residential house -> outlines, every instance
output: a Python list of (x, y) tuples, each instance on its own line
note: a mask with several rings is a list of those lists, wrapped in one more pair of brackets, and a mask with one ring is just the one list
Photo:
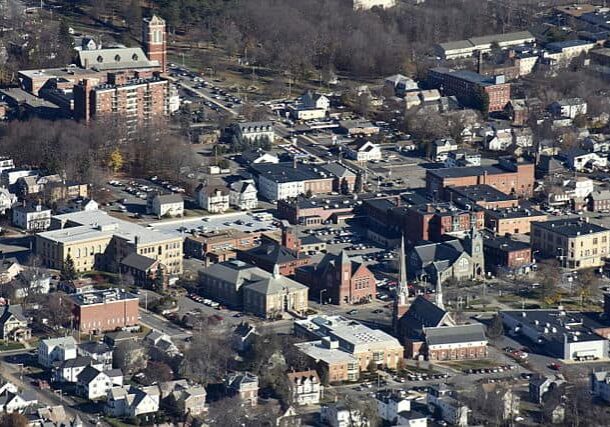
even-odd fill
[(292, 401), (297, 405), (314, 405), (319, 404), (323, 387), (320, 382), (320, 378), (315, 370), (307, 370), (309, 371), (294, 372), (290, 372), (287, 374), (290, 387), (293, 398)]
[(354, 426), (367, 427), (370, 425), (368, 421), (359, 409), (348, 407), (343, 403), (337, 403), (326, 406), (322, 406), (320, 413), (320, 417), (323, 422), (331, 427), (350, 427)]
[(192, 383), (185, 379), (182, 379), (173, 381), (163, 382), (159, 384), (161, 402), (166, 403), (177, 411), (180, 415), (197, 416), (202, 415), (207, 411), (206, 400), (206, 391), (204, 387), (198, 384)]
[(511, 420), (520, 415), (520, 408), (521, 398), (516, 392), (511, 389), (506, 389), (501, 388), (495, 383), (488, 383), (481, 385), (485, 398), (492, 401), (498, 402), (500, 406), (497, 410), (500, 414), (502, 420)]
[(492, 122), (490, 127), (493, 133), (489, 136), (485, 136), (484, 145), (487, 150), (494, 151), (505, 151), (513, 144), (513, 140), (512, 129), (509, 123), (503, 122)]
[(537, 375), (530, 378), (528, 386), (530, 400), (538, 404), (543, 403), (545, 394), (552, 390), (565, 387), (566, 382), (562, 375), (547, 376)]
[(610, 212), (610, 190), (601, 189), (593, 191), (587, 196), (587, 207), (589, 211), (598, 212)]
[(18, 277), (24, 270), (24, 268), (15, 257), (9, 257), (0, 259), (0, 284), (6, 284), (12, 281)]
[(156, 413), (159, 409), (160, 399), (160, 394), (157, 386), (145, 387), (128, 386), (124, 386), (114, 387), (108, 392), (106, 404), (104, 408), (104, 412), (113, 417), (119, 417), (132, 418)]
[(198, 204), (200, 207), (206, 210), (210, 213), (223, 213), (229, 209), (230, 201), (230, 195), (226, 188), (213, 186), (206, 186), (202, 184), (196, 189), (196, 196)]
[(407, 92), (412, 91), (417, 91), (418, 87), (417, 83), (412, 79), (400, 74), (398, 74), (388, 77), (384, 81), (384, 87), (388, 88), (393, 92), (395, 96), (400, 97), (404, 97)]
[(103, 370), (104, 364), (103, 362), (99, 362), (94, 360), (89, 357), (77, 356), (76, 358), (67, 360), (63, 362), (56, 362), (53, 367), (53, 373), (52, 377), (53, 381), (63, 383), (76, 383), (78, 379), (79, 374), (88, 367), (93, 367), (100, 371)]
[(178, 356), (182, 354), (178, 348), (173, 342), (170, 336), (164, 333), (153, 330), (148, 333), (144, 339), (153, 349), (157, 351), (159, 355), (173, 357)]
[(84, 357), (89, 357), (93, 360), (103, 364), (103, 370), (107, 371), (112, 369), (113, 365), (113, 351), (106, 343), (102, 342), (92, 341), (82, 343), (78, 344), (77, 351), (77, 355)]
[(163, 276), (161, 282), (165, 285), (167, 282), (167, 270), (163, 264), (157, 259), (151, 258), (135, 253), (131, 253), (122, 260), (119, 267), (122, 275), (130, 275), (134, 280), (134, 285), (141, 287), (150, 287), (157, 281), (157, 277), (160, 273)]
[(598, 135), (591, 135), (583, 140), (581, 143), (582, 148), (588, 151), (598, 153), (606, 153), (606, 154), (610, 153), (610, 140), (606, 139), (605, 135), (600, 136)]
[(351, 259), (345, 250), (337, 254), (328, 252), (317, 265), (305, 266), (296, 270), (296, 276), (297, 280), (308, 285), (315, 295), (320, 294), (320, 302), (324, 301), (339, 305), (348, 304), (353, 304), (372, 300), (376, 294), (376, 280), (372, 272), (361, 262)]
[(574, 171), (581, 172), (585, 170), (591, 170), (594, 168), (606, 168), (608, 163), (606, 157), (594, 152), (588, 152), (580, 148), (573, 148), (560, 153), (558, 157), (566, 162), (567, 166)]
[(598, 398), (607, 403), (610, 403), (610, 376), (608, 371), (595, 371), (590, 374), (590, 381), (591, 391), (592, 395)]
[(359, 162), (364, 162), (376, 160), (381, 160), (382, 156), (382, 153), (379, 145), (372, 142), (363, 138), (360, 138), (346, 145), (347, 155), (350, 158)]
[(4, 187), (0, 187), (0, 215), (5, 215), (7, 210), (11, 209), (17, 202), (17, 196)]
[(39, 204), (27, 204), (25, 201), (23, 205), (14, 206), (12, 210), (12, 221), (13, 225), (24, 230), (32, 232), (44, 231), (50, 227), (51, 221), (51, 209), (46, 208)]
[(481, 154), (473, 151), (465, 150), (457, 150), (455, 151), (451, 151), (447, 153), (447, 157), (444, 161), (444, 166), (448, 168), (456, 167), (479, 166), (481, 165)]
[(184, 202), (183, 197), (179, 194), (160, 194), (156, 192), (149, 192), (147, 198), (147, 213), (156, 215), (158, 218), (167, 217), (182, 217), (184, 214)]
[(12, 305), (6, 304), (0, 318), (0, 330), (1, 334), (0, 339), (7, 341), (5, 342), (14, 341), (23, 341), (31, 339), (31, 330), (28, 325), (29, 323), (27, 318), (23, 314), (21, 305)]
[(430, 158), (438, 162), (444, 162), (447, 157), (449, 152), (458, 150), (458, 145), (456, 141), (452, 138), (440, 138), (433, 141), (431, 147)]
[(78, 374), (76, 383), (77, 389), (77, 393), (81, 396), (89, 400), (94, 400), (106, 398), (110, 390), (114, 387), (123, 385), (123, 377), (122, 372), (118, 369), (110, 371), (105, 371), (99, 370), (92, 366), (88, 366)]
[(549, 111), (556, 117), (561, 117), (573, 119), (578, 116), (587, 114), (587, 103), (584, 99), (580, 98), (568, 98), (566, 99), (562, 99), (554, 102), (549, 105)]
[(27, 176), (18, 178), (15, 185), (17, 195), (23, 199), (27, 196), (44, 192), (47, 188), (53, 184), (62, 183), (62, 178), (58, 175), (49, 175), (47, 176)]
[(276, 155), (260, 148), (253, 148), (255, 149), (248, 150), (241, 153), (240, 159), (247, 165), (263, 163), (268, 163), (275, 164), (279, 163), (279, 157)]
[(330, 107), (330, 100), (326, 96), (308, 91), (299, 98), (296, 103), (288, 106), (288, 110), (291, 116), (296, 120), (306, 121), (309, 120), (321, 119), (325, 118)]
[(67, 360), (74, 359), (77, 357), (77, 347), (75, 339), (71, 336), (66, 337), (52, 338), (40, 341), (38, 347), (38, 363), (47, 368), (51, 367), (56, 362), (63, 362)]
[(230, 190), (229, 195), (229, 203), (238, 209), (246, 211), (249, 210), (256, 209), (258, 205), (258, 192), (254, 180), (250, 179), (243, 180), (237, 181), (228, 186)]
[(14, 160), (10, 157), (4, 156), (0, 156), (0, 175), (5, 171), (11, 170), (15, 168)]
[(237, 123), (232, 126), (232, 131), (235, 136), (242, 141), (250, 143), (259, 143), (265, 141), (273, 143), (275, 135), (273, 123), (269, 121), (262, 122), (251, 122)]
[(238, 352), (243, 352), (248, 350), (251, 346), (254, 339), (257, 335), (255, 326), (250, 324), (246, 322), (242, 322), (234, 329), (232, 337), (233, 344), (232, 347)]
[(440, 414), (442, 419), (451, 425), (460, 426), (468, 426), (468, 415), (470, 410), (467, 406), (451, 396), (450, 392), (444, 384), (430, 387), (429, 391), (426, 398), (428, 404), (434, 407)]
[(13, 383), (5, 382), (0, 387), (0, 412), (7, 413), (22, 413), (30, 407), (35, 407), (38, 403), (36, 395), (29, 390), (22, 391), (21, 393)]
[(259, 380), (257, 376), (248, 372), (239, 372), (230, 374), (225, 378), (224, 383), (227, 393), (238, 396), (241, 401), (252, 406), (256, 406), (258, 400)]

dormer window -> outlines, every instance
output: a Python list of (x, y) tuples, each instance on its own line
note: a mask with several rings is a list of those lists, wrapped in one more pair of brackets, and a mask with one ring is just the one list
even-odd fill
[(116, 55), (114, 58), (114, 59), (116, 62), (120, 62), (121, 60), (121, 59), (120, 55)]
[(97, 58), (97, 62), (100, 63), (104, 62), (103, 61), (103, 58), (100, 54)]
[(139, 58), (137, 54), (134, 53), (132, 56), (132, 60), (134, 61), (138, 61)]

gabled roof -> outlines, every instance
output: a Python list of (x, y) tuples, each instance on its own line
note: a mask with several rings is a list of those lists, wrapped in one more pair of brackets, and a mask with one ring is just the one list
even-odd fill
[(86, 366), (77, 376), (77, 381), (82, 384), (87, 384), (87, 385), (93, 381), (96, 378), (103, 373), (97, 369), (91, 366)]
[(86, 352), (90, 354), (104, 354), (112, 351), (108, 345), (102, 342), (88, 341), (90, 342), (85, 342), (78, 345), (79, 348)]
[(141, 271), (147, 271), (154, 266), (157, 260), (135, 253), (131, 253), (124, 258), (121, 262), (121, 264), (134, 269)]
[(94, 69), (100, 71), (133, 68), (150, 68), (159, 66), (158, 61), (150, 61), (140, 47), (133, 48), (114, 48), (78, 51), (79, 64), (84, 68)]
[(485, 330), (482, 324), (477, 323), (468, 325), (436, 327), (428, 328), (424, 328), (424, 333), (426, 337), (426, 341), (428, 345), (453, 344), (475, 342), (486, 342)]
[(454, 323), (447, 312), (422, 296), (418, 296), (412, 303), (409, 309), (399, 321), (400, 325), (401, 334), (413, 339), (423, 340), (424, 328), (433, 328)]
[(3, 324), (13, 316), (19, 321), (23, 322), (27, 322), (27, 318), (23, 314), (22, 310), (22, 306), (18, 304), (14, 304), (16, 305), (5, 306), (4, 311), (0, 317), (0, 324)]
[(308, 287), (284, 276), (280, 276), (267, 278), (246, 286), (244, 290), (259, 293), (265, 295), (271, 295), (283, 293), (287, 291), (297, 291), (306, 289)]
[(267, 242), (269, 243), (264, 243), (259, 246), (245, 252), (253, 258), (275, 264), (282, 264), (294, 261), (298, 258), (288, 249), (274, 242)]

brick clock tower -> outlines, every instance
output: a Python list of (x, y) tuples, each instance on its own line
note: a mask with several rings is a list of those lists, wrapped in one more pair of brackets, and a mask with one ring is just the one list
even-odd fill
[(166, 73), (167, 59), (167, 49), (166, 45), (167, 37), (166, 24), (164, 20), (156, 15), (154, 15), (150, 18), (143, 18), (142, 36), (142, 40), (146, 54), (151, 61), (158, 61), (162, 73)]

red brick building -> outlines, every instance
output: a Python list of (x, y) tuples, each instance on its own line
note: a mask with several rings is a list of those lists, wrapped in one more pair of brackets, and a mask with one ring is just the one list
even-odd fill
[(475, 204), (486, 209), (495, 209), (517, 207), (519, 203), (518, 198), (514, 195), (505, 194), (491, 186), (484, 184), (483, 185), (456, 187), (450, 187), (445, 190), (445, 200), (454, 202), (455, 204), (463, 206), (467, 204)]
[(350, 259), (344, 250), (339, 254), (327, 253), (318, 265), (296, 269), (296, 280), (309, 286), (314, 296), (318, 293), (321, 300), (330, 302), (337, 305), (351, 304), (370, 300), (376, 296), (376, 281), (374, 275), (365, 265)]
[(158, 73), (138, 72), (133, 74), (125, 72), (108, 73), (107, 83), (101, 84), (85, 79), (74, 87), (74, 117), (78, 120), (87, 121), (100, 117), (111, 117), (118, 118), (131, 123), (136, 122), (142, 124), (165, 119), (169, 112), (169, 82), (161, 78)]
[(142, 39), (145, 51), (150, 61), (158, 61), (162, 73), (167, 72), (167, 48), (166, 46), (167, 40), (166, 24), (164, 20), (156, 15), (154, 15), (150, 18), (145, 18), (143, 21), (142, 34)]
[(139, 298), (135, 295), (123, 291), (118, 289), (110, 289), (79, 294), (70, 295), (70, 301), (72, 304), (72, 312), (74, 327), (82, 333), (97, 333), (109, 331), (114, 331), (126, 327), (139, 325)]
[[(487, 112), (503, 111), (510, 100), (511, 90), (511, 85), (505, 82), (504, 76), (497, 76), (493, 77), (485, 76), (469, 70), (453, 70), (441, 67), (429, 69), (427, 81), (433, 88), (442, 88), (445, 95), (452, 95), (457, 97), (460, 103), (467, 107), (479, 109), (484, 108), (487, 102)], [(487, 94), (488, 102), (483, 99), (483, 93)]]
[(522, 242), (513, 240), (507, 237), (498, 237), (494, 238), (489, 238), (484, 240), (485, 270), (497, 274), (500, 272), (506, 272), (510, 273), (519, 272), (525, 272), (524, 269), (529, 268), (532, 264), (532, 250), (529, 244)]
[(488, 185), (504, 193), (527, 198), (532, 197), (534, 186), (534, 177), (535, 167), (532, 163), (503, 158), (499, 163), (493, 166), (482, 166), (447, 168), (426, 171), (426, 188), (429, 193), (438, 195), (446, 198), (446, 188), (450, 186), (462, 187), (463, 186)]
[(353, 217), (353, 211), (357, 203), (353, 196), (323, 197), (308, 198), (301, 196), (289, 199), (278, 200), (277, 207), (279, 218), (287, 220), (292, 224), (315, 225), (320, 225), (329, 221), (335, 223), (340, 223), (345, 220)]

